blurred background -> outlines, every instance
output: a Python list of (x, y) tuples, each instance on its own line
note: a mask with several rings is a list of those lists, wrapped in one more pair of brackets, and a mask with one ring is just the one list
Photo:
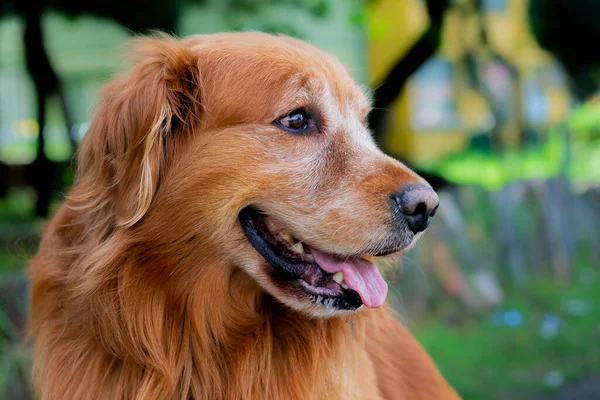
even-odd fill
[(600, 399), (600, 49), (600, 0), (123, 0), (119, 2), (58, 0), (0, 0), (0, 399), (31, 399), (28, 349), (22, 342), (27, 306), (27, 281), (24, 274), (28, 258), (34, 255), (42, 227), (73, 178), (72, 157), (92, 118), (99, 87), (116, 71), (124, 67), (122, 43), (135, 34), (158, 28), (181, 36), (228, 30), (256, 30), (285, 33), (308, 41), (338, 56), (349, 68), (358, 82), (372, 90), (375, 108), (368, 120), (380, 147), (424, 175), (440, 193), (441, 207), (429, 231), (391, 274), (390, 298), (406, 323), (437, 362), (443, 374), (465, 399)]

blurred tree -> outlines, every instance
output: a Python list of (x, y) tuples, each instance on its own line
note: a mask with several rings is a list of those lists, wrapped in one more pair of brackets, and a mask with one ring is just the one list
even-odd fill
[[(572, 94), (577, 102), (584, 103), (600, 90), (600, 54), (596, 47), (600, 37), (600, 0), (530, 0), (528, 14), (531, 30), (540, 46), (551, 53), (561, 62), (567, 73)], [(565, 189), (569, 187), (567, 171), (572, 155), (572, 134), (567, 123), (560, 126), (560, 131), (564, 136), (564, 154), (561, 175), (536, 191), (541, 209), (540, 223), (546, 228), (544, 233), (551, 244), (550, 249), (555, 270), (558, 278), (564, 281), (572, 276), (571, 268), (574, 262), (574, 251), (577, 245), (577, 239), (569, 232), (565, 231), (564, 226), (570, 223), (571, 214), (563, 211), (577, 209), (574, 196)]]
[[(489, 135), (492, 148), (498, 151), (502, 150), (504, 146), (503, 135), (503, 128), (512, 121), (516, 120), (522, 137), (525, 131), (519, 105), (514, 100), (518, 84), (519, 76), (517, 68), (495, 48), (489, 37), (485, 23), (485, 17), (482, 0), (463, 1), (459, 9), (465, 20), (469, 18), (474, 18), (476, 22), (477, 38), (475, 46), (465, 46), (466, 50), (463, 61), (466, 67), (469, 85), (482, 94), (493, 117), (494, 122)], [(497, 93), (494, 89), (493, 77), (485, 77), (485, 70), (502, 68), (508, 78), (506, 82), (506, 92)], [(465, 22), (463, 36), (467, 37), (468, 26)]]
[[(381, 143), (381, 138), (387, 127), (386, 120), (388, 116), (388, 108), (397, 99), (409, 78), (421, 66), (435, 54), (441, 42), (441, 34), (444, 15), (450, 4), (450, 0), (425, 0), (426, 7), (430, 22), (428, 27), (403, 57), (398, 59), (378, 85), (377, 83), (373, 92), (373, 109), (369, 116), (369, 124), (377, 141)], [(370, 0), (374, 3), (378, 0)]]
[[(449, 7), (452, 0), (424, 0), (429, 19), (429, 26), (421, 35), (404, 56), (399, 58), (380, 82), (374, 86), (373, 95), (373, 108), (368, 118), (370, 127), (377, 142), (381, 144), (383, 136), (388, 128), (387, 121), (390, 106), (398, 98), (409, 78), (428, 60), (435, 54), (441, 42), (441, 34), (445, 12)], [(417, 172), (425, 178), (436, 190), (446, 186), (450, 183), (438, 174), (422, 170), (415, 166), (410, 166)], [(401, 160), (408, 165), (408, 160)], [(378, 0), (370, 0), (375, 3)]]
[[(12, 13), (22, 16), (25, 22), (24, 40), (26, 68), (35, 86), (37, 118), (39, 128), (37, 153), (34, 162), (27, 167), (25, 177), (26, 183), (33, 187), (37, 195), (35, 211), (36, 216), (43, 216), (47, 215), (51, 200), (52, 188), (56, 181), (62, 164), (51, 161), (45, 153), (44, 129), (46, 125), (46, 107), (51, 96), (58, 95), (67, 129), (70, 133), (73, 125), (61, 79), (52, 65), (44, 40), (42, 21), (43, 13), (49, 10), (57, 11), (72, 17), (84, 14), (89, 14), (114, 20), (135, 33), (148, 29), (159, 29), (174, 33), (178, 20), (180, 1), (142, 0), (130, 0), (122, 2), (109, 2), (98, 0), (79, 1), (73, 0), (5, 0), (0, 11), (0, 15)], [(73, 147), (76, 145), (74, 140), (69, 134)]]
[(559, 59), (565, 68), (570, 78), (573, 93), (579, 101), (583, 101), (598, 91), (600, 84), (600, 53), (596, 47), (600, 37), (600, 1), (596, 0), (530, 0), (528, 14), (532, 31), (540, 45)]
[[(295, 37), (302, 38), (305, 34), (296, 28), (294, 24), (290, 24), (288, 18), (275, 19), (266, 17), (262, 17), (263, 11), (275, 6), (284, 7), (288, 7), (294, 10), (293, 15), (289, 15), (290, 18), (295, 18), (303, 12), (318, 18), (323, 18), (329, 14), (333, 0), (225, 0), (221, 3), (225, 6), (225, 15), (228, 19), (228, 23), (233, 30), (243, 30), (254, 29), (270, 33), (280, 33)], [(221, 2), (220, 0), (203, 0), (207, 2)], [(253, 23), (249, 25), (247, 21), (252, 19)], [(346, 1), (362, 1), (360, 0), (343, 0)], [(193, 2), (199, 0), (189, 0)], [(245, 18), (248, 16), (252, 18)]]
[[(25, 21), (24, 45), (27, 70), (34, 84), (36, 95), (37, 118), (39, 127), (38, 146), (35, 160), (26, 170), (25, 183), (31, 185), (37, 193), (35, 212), (36, 216), (46, 216), (51, 202), (52, 189), (57, 180), (61, 167), (69, 167), (68, 163), (61, 164), (51, 161), (44, 152), (45, 140), (43, 132), (46, 125), (46, 108), (49, 98), (54, 95), (58, 95), (67, 128), (70, 134), (73, 124), (66, 97), (60, 77), (52, 65), (44, 40), (42, 18), (44, 12), (51, 10), (64, 14), (72, 18), (82, 15), (92, 15), (111, 20), (118, 23), (134, 33), (138, 33), (151, 30), (159, 30), (170, 33), (176, 33), (181, 13), (185, 4), (203, 4), (212, 0), (126, 0), (119, 2), (100, 0), (1, 0), (0, 17), (6, 14), (16, 14), (22, 16)], [(319, 17), (326, 15), (329, 9), (327, 0), (227, 0), (222, 3), (228, 16), (238, 12), (255, 13), (262, 8), (278, 4), (290, 5)], [(265, 20), (265, 26), (259, 28), (266, 31), (286, 33), (295, 36), (301, 36), (299, 32), (290, 29), (288, 24)], [(0, 196), (5, 194), (9, 166), (2, 166), (0, 170), (2, 181), (0, 185)], [(76, 145), (75, 140), (69, 135), (74, 149)]]

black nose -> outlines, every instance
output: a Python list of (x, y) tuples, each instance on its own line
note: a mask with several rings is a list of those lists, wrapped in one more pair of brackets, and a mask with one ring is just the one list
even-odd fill
[(413, 184), (404, 188), (400, 191), (392, 196), (393, 204), (400, 213), (407, 223), (410, 229), (415, 233), (424, 231), (429, 226), (430, 217), (434, 216), (437, 210), (439, 203), (439, 198), (435, 191), (429, 186), (422, 184)]

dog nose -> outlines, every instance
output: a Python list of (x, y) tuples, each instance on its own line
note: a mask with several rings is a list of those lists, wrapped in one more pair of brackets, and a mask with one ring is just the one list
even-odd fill
[(430, 219), (436, 213), (439, 203), (439, 198), (435, 191), (429, 186), (422, 184), (411, 184), (393, 195), (393, 202), (395, 206), (405, 219), (409, 227), (415, 234), (423, 231), (428, 227)]

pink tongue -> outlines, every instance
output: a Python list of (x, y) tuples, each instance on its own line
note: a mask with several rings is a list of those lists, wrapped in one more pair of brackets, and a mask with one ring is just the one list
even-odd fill
[(387, 284), (382, 277), (376, 265), (368, 261), (361, 258), (340, 258), (311, 248), (310, 250), (319, 266), (325, 271), (333, 274), (343, 270), (345, 284), (351, 289), (357, 292), (360, 296), (364, 305), (370, 308), (380, 307), (384, 302), (386, 298), (388, 289)]

